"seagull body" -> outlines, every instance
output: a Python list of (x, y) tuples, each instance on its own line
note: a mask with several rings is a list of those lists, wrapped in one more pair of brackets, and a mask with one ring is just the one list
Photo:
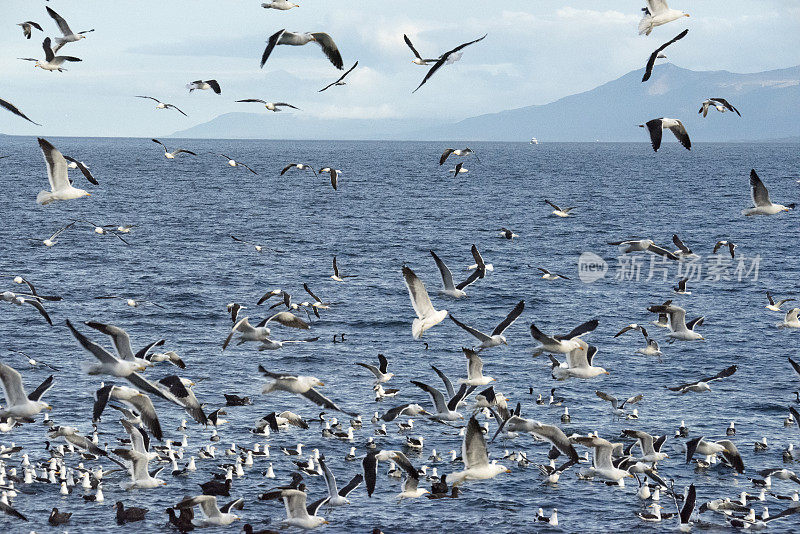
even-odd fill
[(436, 310), (433, 306), (423, 283), (409, 267), (403, 266), (402, 270), (406, 286), (408, 290), (412, 305), (417, 316), (412, 323), (412, 335), (414, 339), (420, 339), (425, 331), (431, 328), (445, 319), (448, 314), (447, 310)]
[(329, 496), (326, 504), (333, 507), (350, 504), (350, 501), (345, 497), (362, 483), (364, 477), (360, 473), (355, 475), (351, 481), (345, 487), (340, 490), (338, 489), (335, 478), (333, 474), (322, 457), (318, 461), (324, 475), (329, 492)]
[(189, 83), (186, 86), (190, 93), (195, 90), (213, 90), (217, 94), (221, 94), (221, 88), (217, 80), (197, 80)]
[(327, 173), (330, 175), (330, 183), (334, 190), (338, 190), (338, 178), (342, 171), (331, 167), (324, 167), (319, 170), (318, 174)]
[(79, 58), (71, 56), (56, 56), (54, 52), (51, 48), (51, 39), (48, 37), (43, 40), (43, 48), (45, 55), (45, 60), (43, 61), (33, 58), (18, 58), (22, 60), (35, 62), (34, 66), (51, 72), (56, 71), (63, 72), (67, 70), (61, 67), (64, 62), (78, 62), (83, 61)]
[(316, 174), (314, 168), (309, 165), (301, 163), (291, 163), (284, 167), (281, 172), (280, 175), (284, 174), (291, 169), (295, 168), (299, 170), (311, 170), (312, 174)]
[(439, 293), (453, 298), (459, 298), (466, 297), (467, 295), (463, 288), (470, 284), (474, 279), (470, 278), (455, 286), (452, 273), (446, 265), (432, 249), (430, 253), (434, 259), (440, 272), (443, 284), (443, 288), (439, 290)]
[(148, 454), (128, 449), (115, 449), (114, 453), (126, 460), (131, 462), (129, 469), (131, 480), (122, 484), (123, 489), (129, 490), (136, 489), (150, 489), (167, 485), (164, 480), (151, 476), (148, 470), (148, 465), (151, 457)]
[(227, 160), (227, 164), (232, 167), (242, 167), (246, 169), (252, 173), (257, 175), (258, 173), (251, 168), (245, 164), (237, 161), (223, 154), (219, 155)]
[(136, 95), (137, 98), (141, 98), (153, 100), (153, 101), (157, 102), (156, 109), (174, 109), (182, 114), (182, 115), (187, 116), (183, 111), (176, 106), (172, 104), (164, 103), (157, 99), (153, 97), (149, 96)]
[(693, 253), (693, 251), (684, 244), (677, 234), (673, 234), (673, 243), (679, 248), (672, 253), (680, 259), (692, 258), (696, 258), (699, 256), (697, 254)]
[(481, 427), (473, 415), (468, 422), (462, 445), (462, 457), (465, 467), (463, 471), (447, 474), (448, 481), (455, 485), (461, 484), (466, 480), (484, 480), (491, 479), (502, 473), (511, 473), (510, 469), (494, 462), (489, 463), (487, 444)]
[(166, 159), (175, 159), (176, 156), (182, 153), (185, 153), (196, 156), (197, 154), (191, 151), (183, 149), (179, 149), (172, 152), (168, 151), (166, 146), (163, 143), (156, 139), (150, 139), (155, 143), (161, 145), (164, 149), (164, 155)]
[(63, 155), (50, 143), (42, 138), (38, 138), (38, 142), (42, 152), (47, 168), (51, 191), (42, 190), (38, 194), (36, 200), (38, 204), (45, 205), (58, 200), (70, 200), (92, 195), (85, 190), (73, 187), (68, 177), (67, 162)]
[[(461, 420), (465, 417), (457, 411), (458, 405), (465, 395), (461, 396), (457, 395), (445, 402), (445, 397), (438, 389), (418, 381), (413, 380), (410, 382), (429, 394), (434, 405), (436, 412), (430, 415), (430, 418), (437, 421), (454, 421)], [(466, 388), (462, 390), (466, 393)]]
[(768, 190), (758, 176), (755, 170), (752, 169), (750, 175), (751, 195), (754, 207), (743, 210), (742, 214), (746, 216), (759, 215), (773, 215), (784, 211), (788, 211), (795, 208), (795, 204), (790, 204), (785, 206), (780, 204), (775, 204), (770, 200)]
[[(419, 472), (411, 463), (403, 453), (395, 451), (380, 451), (389, 453), (389, 459), (394, 461), (405, 471), (406, 475), (401, 487), (402, 491), (397, 496), (398, 500), (413, 498), (418, 498), (430, 491), (418, 487), (419, 479)], [(377, 457), (382, 459), (379, 452)]]
[(639, 35), (649, 35), (655, 27), (666, 24), (684, 17), (689, 17), (690, 15), (681, 11), (669, 8), (667, 4), (666, 0), (647, 0), (647, 7), (643, 9), (644, 15), (639, 24)]
[(374, 385), (388, 382), (395, 374), (388, 372), (388, 359), (382, 354), (378, 354), (379, 362), (379, 366), (377, 367), (366, 363), (356, 362), (356, 364), (369, 370), (375, 377)]
[(332, 64), (339, 70), (343, 70), (343, 61), (340, 53), (336, 45), (331, 36), (326, 33), (319, 32), (315, 33), (303, 33), (289, 32), (283, 29), (270, 36), (268, 40), (267, 45), (261, 57), (260, 65), (262, 69), (276, 45), (302, 46), (312, 42), (319, 44), (323, 52)]
[(538, 270), (543, 273), (542, 279), (550, 281), (554, 281), (560, 279), (569, 279), (569, 277), (555, 273), (552, 273), (548, 270), (538, 266)]
[(322, 89), (317, 92), (323, 92), (331, 87), (336, 86), (343, 86), (347, 84), (344, 80), (358, 65), (358, 61), (356, 61), (354, 65), (343, 74), (335, 81), (329, 84)]
[(451, 50), (446, 52), (440, 56), (426, 74), (419, 86), (412, 92), (418, 91), (443, 65), (459, 60), (461, 56), (461, 50), (468, 46), (483, 40), (486, 36), (486, 35), (469, 42), (462, 44)]
[(302, 396), (320, 406), (338, 411), (343, 411), (330, 400), (319, 393), (315, 388), (317, 386), (324, 386), (324, 382), (313, 376), (294, 375), (274, 373), (268, 371), (260, 365), (258, 370), (272, 381), (265, 384), (262, 390), (262, 394), (267, 394), (274, 391), (283, 391)]
[(729, 440), (711, 441), (707, 441), (701, 436), (686, 443), (686, 463), (688, 464), (696, 453), (710, 458), (715, 457), (720, 454), (740, 473), (744, 472), (744, 466), (743, 461), (735, 445)]
[(676, 138), (687, 150), (691, 150), (691, 142), (687, 132), (681, 120), (661, 117), (649, 121), (645, 124), (638, 125), (643, 128), (647, 128), (649, 132), (653, 149), (656, 153), (661, 145), (663, 129), (668, 129), (674, 134)]

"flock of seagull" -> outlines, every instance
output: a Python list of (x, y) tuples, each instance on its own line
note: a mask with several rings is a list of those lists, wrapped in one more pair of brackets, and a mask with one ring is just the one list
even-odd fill
[[(653, 510), (636, 514), (645, 522), (673, 521), (685, 533), (708, 511), (718, 515), (728, 526), (757, 530), (800, 511), (799, 477), (791, 470), (773, 465), (751, 479), (755, 493), (715, 498), (696, 507), (698, 492), (693, 483), (681, 490), (659, 473), (659, 465), (670, 457), (661, 449), (667, 439), (683, 440), (691, 435), (683, 423), (673, 437), (626, 428), (619, 437), (601, 438), (597, 432), (567, 435), (561, 426), (524, 417), (521, 402), (512, 407), (492, 376), (483, 375), (485, 351), (510, 343), (503, 333), (522, 316), (526, 303), (520, 300), (493, 329), (468, 325), (444, 309), (436, 308), (421, 278), (407, 265), (401, 266), (412, 309), (411, 334), (416, 341), (447, 318), (464, 332), (466, 376), (454, 382), (432, 365), (443, 385), (441, 389), (417, 378), (409, 382), (430, 397), (429, 407), (405, 401), (371, 417), (372, 430), (359, 412), (322, 393), (322, 379), (258, 366), (263, 395), (295, 395), (299, 412), (311, 404), (325, 411), (311, 420), (291, 411), (271, 412), (253, 424), (254, 445), (235, 444), (221, 452), (215, 445), (228, 408), (254, 403), (250, 398), (226, 393), (226, 406), (207, 413), (207, 405), (195, 396), (193, 380), (173, 373), (157, 380), (151, 377), (155, 365), (172, 366), (181, 374), (192, 367), (174, 350), (159, 352), (165, 340), (151, 341), (135, 352), (129, 334), (119, 326), (94, 321), (65, 323), (73, 339), (91, 360), (82, 371), (98, 378), (91, 420), (96, 430), (86, 436), (68, 421), (34, 420), (52, 407), (43, 399), (56, 382), (70, 378), (60, 368), (28, 394), (21, 373), (4, 362), (0, 366), (5, 403), (0, 410), (0, 432), (11, 437), (18, 426), (45, 423), (48, 439), (46, 451), (28, 451), (17, 445), (0, 445), (0, 509), (17, 521), (29, 521), (18, 509), (28, 486), (40, 485), (64, 496), (80, 492), (87, 504), (102, 502), (104, 484), (119, 468), (128, 474), (120, 484), (125, 491), (148, 491), (170, 485), (171, 477), (191, 477), (201, 462), (222, 462), (220, 474), (201, 484), (197, 496), (176, 497), (165, 512), (172, 527), (184, 533), (196, 528), (231, 525), (252, 499), (236, 498), (222, 505), (217, 497), (229, 497), (241, 476), (256, 476), (255, 464), (262, 466), (264, 479), (276, 478), (276, 471), (292, 469), (289, 478), (258, 496), (258, 500), (283, 500), (286, 515), (282, 525), (310, 529), (329, 523), (320, 512), (347, 505), (362, 484), (369, 499), (381, 481), (379, 465), (388, 464), (387, 478), (403, 478), (396, 499), (457, 499), (472, 483), (506, 475), (530, 464), (527, 451), (518, 451), (499, 457), (489, 444), (527, 434), (546, 444), (543, 463), (537, 465), (545, 484), (556, 484), (565, 473), (574, 470), (576, 477), (624, 487), (626, 478), (638, 480), (637, 496)], [(255, 304), (229, 303), (230, 328), (220, 348), (255, 343), (259, 351), (284, 349), (296, 343), (317, 343), (319, 336), (279, 341), (273, 329), (313, 330), (314, 320), (336, 305), (317, 296), (306, 282), (302, 301), (281, 288), (267, 291)], [(544, 332), (531, 322), (530, 335), (539, 344), (533, 355), (547, 354), (553, 380), (590, 380), (610, 373), (594, 361), (599, 348), (586, 341), (600, 322), (591, 318), (566, 333)], [(659, 317), (651, 325), (629, 324), (616, 333), (641, 332), (647, 345), (636, 353), (661, 358), (662, 350), (647, 328), (665, 328), (670, 342), (703, 341), (701, 316), (687, 322), (687, 310), (669, 300), (646, 309)], [(79, 169), (89, 183), (99, 185), (86, 164), (61, 153), (51, 142), (39, 137), (50, 186), (35, 197), (40, 206), (92, 196), (69, 178), (68, 169)], [(717, 463), (732, 473), (745, 473), (746, 467), (733, 439), (712, 440), (698, 435), (685, 442), (685, 462), (704, 470)], [(460, 300), (495, 269), (473, 244), (468, 277), (457, 283), (451, 270), (434, 250), (429, 252), (441, 276), (441, 298)], [(271, 439), (287, 432), (311, 432), (315, 424), (324, 439), (340, 440), (348, 451), (339, 458), (303, 452), (304, 443), (281, 448), (281, 470), (269, 463)], [(82, 40), (90, 30), (74, 33), (63, 18), (49, 7), (45, 8), (63, 36), (42, 42), (46, 59), (22, 58), (45, 70), (62, 72), (64, 62), (80, 62), (78, 57), (55, 55), (66, 45)], [(282, 29), (270, 36), (260, 62), (262, 68), (277, 46), (316, 43), (335, 68), (343, 70), (343, 59), (332, 37), (326, 33), (294, 33)], [(413, 417), (435, 422), (426, 430), (457, 428), (463, 445), (444, 459), (433, 448), (427, 459), (437, 467), (416, 467), (411, 459), (422, 456), (426, 442)], [(16, 275), (12, 280), (28, 289), (0, 292), (0, 301), (33, 309), (52, 326), (49, 305), (62, 297), (40, 294), (30, 281)], [(646, 238), (610, 242), (627, 254), (656, 254), (678, 263), (695, 255), (676, 234), (674, 253)], [(396, 377), (386, 356), (379, 354), (377, 363), (357, 362), (369, 372), (375, 401), (390, 401), (401, 392), (389, 385)], [(186, 418), (179, 429), (182, 439), (167, 439), (158, 416), (171, 409), (212, 432), (207, 445), (189, 444)], [(753, 205), (742, 212), (744, 216), (780, 214), (795, 207), (775, 203), (754, 169), (749, 173)], [(486, 38), (470, 40), (436, 57), (424, 58), (404, 34), (416, 65), (431, 66), (415, 93), (444, 65), (460, 60), (464, 49)], [(640, 35), (689, 15), (669, 8), (664, 0), (648, 0), (639, 29)], [(660, 148), (663, 129), (669, 129), (686, 149), (692, 148), (690, 138), (679, 119), (659, 118), (640, 125), (648, 129), (654, 151)], [(63, 233), (83, 224), (97, 233), (124, 240), (133, 228), (74, 219), (42, 242), (54, 247)], [(712, 383), (732, 376), (738, 368), (733, 364), (709, 376), (667, 388), (680, 396), (710, 392)], [(108, 408), (115, 410), (125, 436), (117, 446), (99, 443), (97, 425)], [(597, 389), (596, 396), (609, 403), (614, 416), (630, 421), (640, 418), (634, 406), (645, 397), (641, 394), (621, 399)], [(148, 509), (126, 506), (122, 498), (114, 505), (116, 522), (123, 524), (147, 519)], [(279, 172), (308, 171), (314, 175), (328, 173), (336, 191), (341, 170), (290, 162)], [(392, 421), (405, 436), (404, 449), (381, 449), (378, 445)], [(704, 100), (700, 112), (740, 112), (723, 97)], [(340, 489), (334, 473), (343, 471), (343, 462), (360, 460), (360, 470)], [(357, 275), (343, 273), (334, 255), (330, 279), (337, 283), (357, 283)], [(651, 54), (643, 81), (647, 81), (663, 49), (688, 35), (686, 30)], [(787, 503), (782, 512), (770, 515), (765, 505), (758, 516), (752, 505), (770, 499)], [(196, 80), (187, 85), (188, 91), (207, 90), (222, 94), (217, 80)], [(447, 149), (440, 155), (439, 166), (452, 157), (478, 157), (471, 148)], [(71, 514), (54, 507), (48, 518), (50, 525), (69, 524)], [(558, 526), (557, 509), (547, 516), (541, 508), (529, 521)], [(800, 328), (799, 307), (786, 312), (781, 328)], [(182, 148), (171, 151), (160, 140), (151, 139), (163, 148), (166, 159), (199, 154)], [(159, 304), (114, 294), (95, 298), (123, 300), (130, 307)], [(306, 482), (320, 475), (327, 488), (306, 502), (311, 489)], [(293, 105), (250, 98), (237, 101), (260, 103), (273, 113)], [(261, 6), (283, 12), (299, 6), (285, 0), (274, 0)], [(571, 217), (573, 208), (546, 201), (556, 217)], [(769, 292), (767, 310), (781, 313), (789, 298), (775, 300)], [(27, 40), (43, 26), (33, 21), (19, 23)], [(266, 318), (257, 322), (244, 315), (245, 309), (262, 310), (269, 304)], [(568, 277), (538, 266), (544, 280), (555, 283)], [(561, 406), (554, 387), (546, 400), (540, 393), (535, 403)], [(156, 109), (184, 111), (150, 96), (137, 96), (157, 102)], [(800, 414), (791, 406), (786, 425), (800, 425)], [(234, 241), (262, 251), (271, 249), (232, 235)], [(114, 349), (109, 350), (86, 332), (108, 337)], [(676, 512), (662, 512), (661, 495), (668, 496)], [(221, 153), (229, 166), (258, 171)], [(673, 289), (677, 295), (690, 295), (685, 278)], [(718, 241), (714, 253), (725, 247), (733, 258), (734, 242)], [(12, 113), (34, 122), (7, 101), (0, 101)], [(509, 241), (519, 235), (502, 227), (499, 237)], [(341, 85), (357, 64), (325, 88)], [(775, 492), (778, 480), (790, 484), (791, 492)], [(769, 449), (765, 440), (753, 444), (757, 453)], [(781, 454), (784, 462), (793, 460), (791, 446)], [(244, 532), (273, 532), (246, 524)], [(345, 334), (336, 334), (332, 342), (346, 343)], [(726, 433), (732, 439), (737, 431), (732, 422)], [(579, 454), (577, 447), (589, 448), (593, 456)], [(791, 368), (800, 375), (800, 365), (790, 358)], [(566, 405), (560, 422), (571, 421)], [(369, 433), (362, 446), (349, 445)], [(29, 365), (46, 365), (26, 355)], [(458, 162), (454, 174), (467, 171)], [(68, 499), (63, 506), (78, 506)]]

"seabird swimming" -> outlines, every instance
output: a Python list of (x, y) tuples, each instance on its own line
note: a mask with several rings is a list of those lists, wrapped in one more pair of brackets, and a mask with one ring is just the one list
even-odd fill
[(742, 214), (746, 216), (757, 215), (773, 215), (784, 211), (788, 211), (795, 208), (795, 203), (785, 205), (775, 204), (770, 201), (768, 190), (759, 177), (754, 169), (751, 169), (750, 175), (751, 195), (754, 207), (743, 210)]
[(648, 60), (642, 80), (642, 82), (646, 82), (651, 76), (654, 65), (657, 58), (663, 56), (661, 53), (667, 47), (686, 36), (690, 30), (686, 29), (674, 38), (661, 46), (655, 51), (651, 54)]
[(644, 34), (649, 35), (655, 27), (665, 24), (684, 17), (689, 17), (690, 15), (681, 11), (669, 8), (667, 4), (666, 0), (647, 0), (647, 7), (641, 9), (644, 13), (643, 17), (639, 23), (638, 29), (640, 35)]
[(197, 80), (190, 83), (186, 85), (186, 87), (190, 93), (195, 90), (207, 90), (211, 89), (216, 94), (221, 94), (221, 89), (219, 83), (215, 80)]
[(312, 42), (319, 44), (322, 50), (331, 63), (339, 70), (343, 70), (343, 61), (340, 53), (336, 45), (331, 36), (326, 33), (319, 32), (315, 33), (301, 33), (289, 32), (283, 29), (269, 37), (266, 47), (261, 57), (260, 66), (262, 68), (270, 56), (274, 48), (278, 45), (302, 46)]
[(413, 91), (414, 93), (420, 89), (442, 66), (446, 64), (451, 57), (459, 52), (466, 47), (482, 40), (487, 36), (485, 35), (477, 39), (460, 45), (453, 49), (442, 54), (429, 70), (417, 88)]
[(172, 104), (164, 103), (157, 99), (153, 97), (149, 96), (135, 95), (139, 98), (150, 99), (157, 102), (156, 109), (174, 109), (179, 112), (185, 116), (189, 116), (176, 106)]
[(691, 141), (685, 128), (681, 121), (677, 119), (665, 118), (664, 117), (651, 120), (644, 124), (640, 124), (638, 127), (647, 128), (649, 132), (652, 146), (656, 153), (661, 146), (662, 134), (664, 129), (668, 129), (673, 133), (676, 138), (687, 150), (691, 150)]
[(477, 347), (480, 350), (497, 346), (504, 344), (507, 345), (507, 341), (503, 334), (506, 329), (513, 324), (522, 313), (524, 309), (524, 300), (521, 300), (509, 313), (495, 328), (492, 333), (488, 335), (460, 322), (451, 313), (450, 318), (455, 324), (469, 333), (481, 342)]
[(344, 80), (358, 65), (358, 61), (356, 61), (354, 65), (335, 81), (329, 84), (322, 89), (317, 92), (323, 92), (331, 87), (336, 86), (342, 86), (347, 84)]

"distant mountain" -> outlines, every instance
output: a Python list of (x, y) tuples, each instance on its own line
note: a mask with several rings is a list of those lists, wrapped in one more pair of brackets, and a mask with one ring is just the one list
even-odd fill
[[(305, 118), (299, 115), (229, 113), (192, 128), (174, 133), (175, 137), (303, 139), (401, 139), (426, 140), (526, 141), (535, 136), (541, 141), (643, 141), (647, 136), (636, 126), (653, 118), (665, 116), (682, 120), (693, 141), (752, 141), (795, 142), (800, 136), (800, 66), (752, 74), (738, 74), (725, 71), (691, 71), (667, 63), (657, 66), (650, 81), (641, 84), (642, 70), (637, 70), (586, 92), (565, 97), (549, 104), (532, 106), (483, 115), (448, 124), (410, 120), (328, 120)], [(740, 110), (742, 118), (730, 113), (721, 114), (712, 109), (705, 120), (698, 112), (701, 102), (708, 97), (724, 97)]]

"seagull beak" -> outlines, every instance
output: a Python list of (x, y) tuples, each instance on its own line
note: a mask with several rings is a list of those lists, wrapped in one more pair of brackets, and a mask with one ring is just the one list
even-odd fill
[(324, 382), (320, 381), (319, 384), (319, 386), (324, 386), (325, 384)]
[(511, 473), (512, 471), (508, 468), (506, 468), (505, 471), (505, 473)]
[(52, 406), (48, 405), (44, 408), (49, 411), (52, 410)]
[(321, 523), (328, 525), (326, 524), (331, 524), (326, 520), (322, 520), (324, 521)]
[(87, 196), (92, 196), (91, 193), (87, 192), (86, 195)]
[(604, 374), (609, 375), (610, 375), (610, 372), (606, 371), (605, 370)]
[(685, 17), (690, 17), (690, 14), (684, 14)]

